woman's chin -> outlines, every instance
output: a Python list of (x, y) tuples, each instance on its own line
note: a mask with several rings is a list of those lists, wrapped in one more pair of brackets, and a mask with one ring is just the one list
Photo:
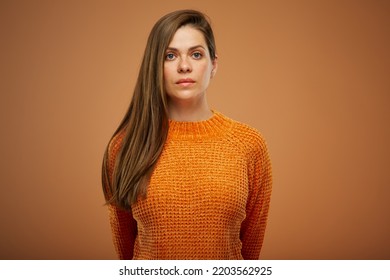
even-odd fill
[(182, 90), (182, 91), (171, 93), (173, 94), (168, 94), (168, 98), (173, 102), (195, 102), (199, 101), (202, 97), (204, 95), (188, 90)]

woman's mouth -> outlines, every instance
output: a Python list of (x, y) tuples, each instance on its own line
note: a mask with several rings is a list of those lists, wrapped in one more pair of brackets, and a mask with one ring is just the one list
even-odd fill
[(182, 86), (187, 86), (191, 85), (195, 83), (195, 81), (189, 78), (184, 78), (186, 79), (181, 79), (175, 83)]

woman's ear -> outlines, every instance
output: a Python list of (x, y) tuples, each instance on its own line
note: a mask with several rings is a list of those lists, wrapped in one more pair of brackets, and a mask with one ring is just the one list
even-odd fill
[(215, 75), (218, 67), (218, 57), (216, 54), (215, 57), (213, 61), (212, 62), (212, 66), (211, 77), (212, 79)]

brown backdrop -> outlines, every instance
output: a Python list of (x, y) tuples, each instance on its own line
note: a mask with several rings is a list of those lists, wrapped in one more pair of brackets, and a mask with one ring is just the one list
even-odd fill
[(262, 254), (263, 259), (390, 259), (389, 191), (390, 173), (389, 125), (390, 85), (389, 81), (390, 49), (390, 5), (388, 1), (233, 1), (229, 2), (204, 0), (186, 4), (182, 1), (2, 1), (0, 5), (0, 89), (1, 95), (0, 220), (0, 259), (115, 259), (100, 183), (100, 165), (105, 145), (128, 106), (148, 34), (155, 21), (162, 15), (175, 9), (190, 8), (200, 9), (210, 16), (215, 30), (219, 55), (219, 70), (208, 92), (211, 106), (233, 118), (258, 128), (267, 140), (274, 167), (274, 188), (269, 223)]

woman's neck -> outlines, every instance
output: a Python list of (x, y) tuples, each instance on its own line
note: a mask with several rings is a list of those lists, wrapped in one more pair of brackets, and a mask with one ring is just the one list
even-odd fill
[(189, 122), (201, 121), (206, 120), (212, 117), (213, 113), (208, 105), (207, 101), (205, 99), (197, 104), (190, 102), (180, 101), (182, 102), (175, 102), (169, 101), (168, 104), (169, 115), (169, 119), (176, 121)]

